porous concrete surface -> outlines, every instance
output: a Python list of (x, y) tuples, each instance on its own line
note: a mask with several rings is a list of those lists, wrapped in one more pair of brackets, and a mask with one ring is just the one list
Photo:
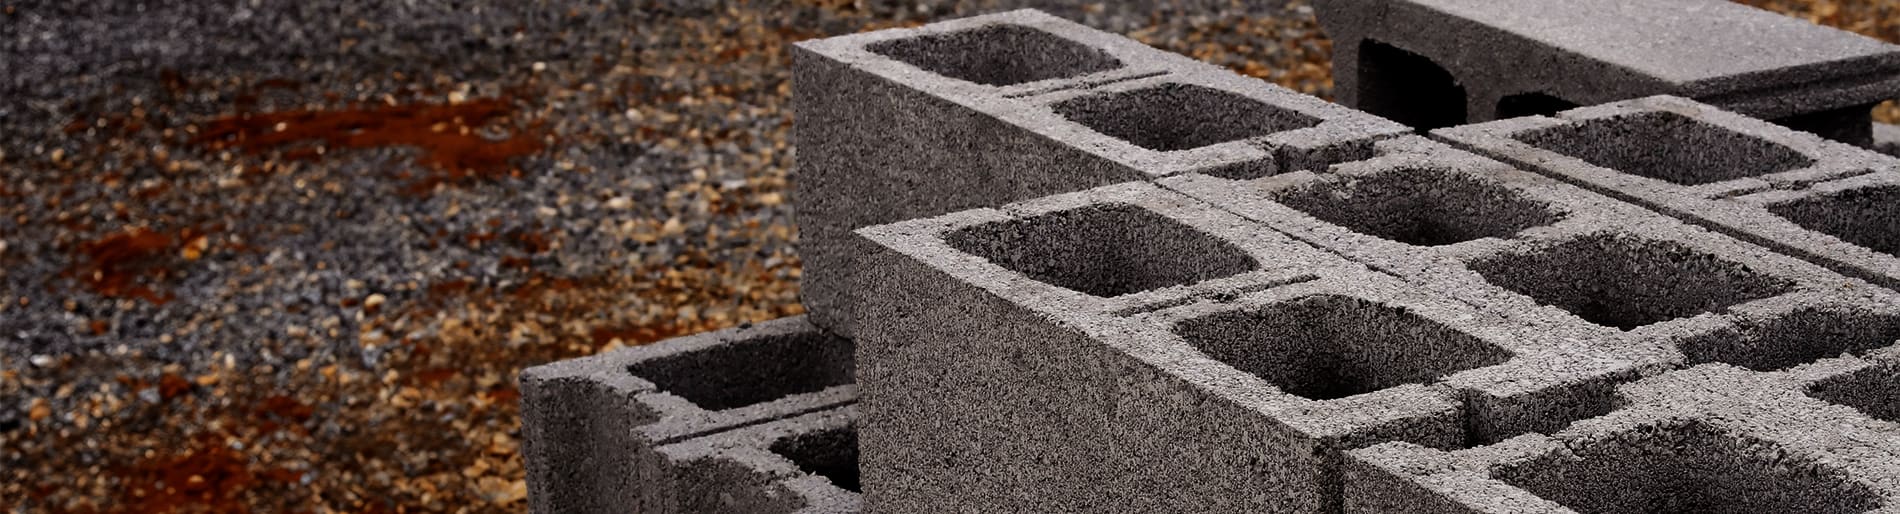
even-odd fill
[(1544, 419), (1578, 419), (1598, 412), (1611, 384), (1637, 376), (1638, 365), (1586, 340), (1522, 325), (1305, 244), (1260, 224), (1147, 183), (1136, 182), (858, 230), (865, 261), (854, 285), (869, 293), (850, 309), (858, 319), (862, 449), (867, 508), (882, 512), (999, 511), (1085, 512), (1306, 512), (1338, 509), (1337, 451), (1392, 439), (1445, 448), (1536, 430), (1555, 430)]
[(1345, 512), (1389, 513), (1654, 512), (1900, 512), (1900, 429), (1889, 403), (1897, 390), (1892, 379), (1900, 368), (1900, 349), (1890, 336), (1885, 346), (1865, 355), (1821, 358), (1778, 372), (1763, 372), (1720, 364), (1708, 364), (1620, 386), (1616, 411), (1577, 423), (1555, 434), (1528, 434), (1491, 445), (1444, 452), (1400, 441), (1348, 452), (1343, 465), (1346, 487)]
[[(171, 2), (0, 2), (0, 269), (0, 503), (18, 512), (148, 512), (172, 509), (232, 512), (500, 512), (520, 510), (526, 495), (514, 374), (523, 367), (800, 312), (786, 177), (792, 162), (788, 42), (1028, 6), (1307, 91), (1325, 92), (1325, 47), (1309, 11), (1268, 2), (927, 1), (923, 2), (448, 2), (436, 0), (303, 3), (275, 1)], [(272, 136), (247, 146), (193, 141), (198, 132), (238, 121), (252, 112), (251, 136), (284, 127), (303, 139), (273, 148)], [(476, 139), (545, 142), (493, 153), (474, 177), (436, 157), (469, 155)], [(402, 141), (338, 141), (339, 122), (365, 119), (376, 128), (400, 128)], [(420, 127), (399, 120), (420, 110), (428, 114)], [(284, 112), (308, 114), (315, 123), (272, 117)]]
[(521, 372), (523, 431), (522, 443), (530, 509), (537, 512), (663, 512), (685, 489), (666, 479), (654, 449), (661, 445), (696, 436), (760, 423), (850, 403), (856, 399), (852, 342), (825, 333), (798, 316), (695, 335), (529, 368)]
[(1365, 41), (1375, 41), (1427, 59), (1450, 74), (1466, 97), (1465, 122), (1498, 120), (1501, 103), (1513, 95), (1547, 95), (1572, 105), (1590, 105), (1660, 94), (1686, 96), (1765, 119), (1787, 118), (1853, 108), (1834, 120), (1787, 120), (1825, 124), (1858, 119), (1858, 126), (1834, 128), (1864, 139), (1867, 108), (1900, 96), (1900, 46), (1725, 0), (1648, 1), (1644, 0), (1536, 0), (1524, 2), (1490, 2), (1482, 0), (1323, 0), (1313, 3), (1334, 44), (1333, 68), (1338, 100), (1349, 106), (1384, 105), (1372, 112), (1417, 107), (1381, 101), (1422, 85), (1400, 76), (1362, 80), (1362, 74), (1392, 64), (1375, 53), (1371, 63), (1360, 56)]
[(1434, 137), (1535, 171), (1663, 212), (1887, 287), (1900, 286), (1900, 232), (1892, 230), (1898, 215), (1887, 197), (1900, 190), (1900, 159), (1825, 139), (1680, 98), (1659, 96), (1567, 111), (1554, 118), (1532, 117), (1437, 130)]
[(859, 490), (857, 426), (861, 416), (859, 407), (849, 405), (687, 440), (658, 448), (659, 473), (654, 480), (670, 483), (678, 494), (670, 503), (651, 506), (638, 512), (696, 514), (854, 514), (862, 510)]
[(849, 246), (851, 229), (1195, 170), (1222, 169), (1228, 173), (1263, 174), (1306, 168), (1363, 155), (1373, 141), (1410, 131), (1406, 127), (1215, 66), (1033, 10), (1022, 10), (798, 43), (794, 49), (793, 107), (801, 114), (793, 133), (801, 155), (793, 183), (802, 258), (806, 264), (801, 295), (815, 322), (850, 338), (855, 332), (841, 297), (856, 293), (841, 286), (859, 265)]

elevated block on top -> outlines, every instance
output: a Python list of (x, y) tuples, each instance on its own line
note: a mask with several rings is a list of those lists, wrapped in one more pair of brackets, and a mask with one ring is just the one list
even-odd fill
[(801, 291), (814, 322), (849, 338), (855, 330), (836, 306), (852, 292), (839, 286), (858, 265), (847, 251), (852, 229), (1191, 171), (1260, 175), (1314, 167), (1367, 154), (1373, 141), (1410, 131), (1401, 125), (1030, 9), (936, 23), (916, 28), (887, 30), (801, 42), (794, 46), (793, 106), (799, 114), (794, 135), (799, 153), (793, 197), (800, 233), (799, 251), (805, 265)]
[(663, 445), (705, 435), (845, 405), (856, 400), (852, 341), (830, 335), (798, 316), (736, 328), (681, 337), (647, 345), (528, 368), (522, 372), (523, 450), (531, 511), (564, 513), (681, 512), (681, 486), (655, 449)]
[(1871, 145), (1870, 108), (1883, 101), (1900, 97), (1900, 46), (1724, 0), (1535, 0), (1504, 2), (1481, 0), (1322, 0), (1314, 3), (1320, 20), (1333, 40), (1335, 88), (1340, 102), (1425, 129), (1560, 111), (1566, 108), (1664, 94), (1685, 97), (1858, 145)]

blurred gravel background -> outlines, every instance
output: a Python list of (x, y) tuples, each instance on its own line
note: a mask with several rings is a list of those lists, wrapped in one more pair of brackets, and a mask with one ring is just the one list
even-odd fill
[[(0, 0), (0, 286), (0, 512), (479, 512), (524, 510), (515, 373), (524, 366), (794, 313), (799, 265), (786, 195), (791, 163), (787, 42), (1030, 5), (1320, 96), (1329, 96), (1328, 45), (1303, 3), (998, 1), (896, 3), (825, 0), (762, 2), (339, 1), (239, 0), (184, 2)], [(1900, 0), (1749, 2), (1891, 41), (1900, 40)], [(1894, 122), (1900, 111), (1888, 103), (1879, 116)]]

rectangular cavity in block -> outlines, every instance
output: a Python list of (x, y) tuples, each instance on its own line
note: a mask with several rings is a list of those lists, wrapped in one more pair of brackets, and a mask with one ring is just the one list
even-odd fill
[(1146, 88), (1073, 98), (1056, 103), (1052, 107), (1058, 114), (1098, 132), (1154, 151), (1180, 151), (1315, 126), (1322, 122), (1319, 118), (1283, 107), (1267, 104), (1235, 93), (1193, 84), (1166, 83)]
[(1803, 308), (1767, 319), (1739, 319), (1731, 326), (1684, 341), (1678, 345), (1688, 364), (1720, 362), (1759, 371), (1778, 371), (1822, 359), (1886, 347), (1900, 340), (1900, 317), (1891, 313), (1879, 313), (1844, 307), (1828, 306)]
[(842, 427), (788, 438), (773, 443), (770, 448), (772, 452), (788, 459), (804, 472), (824, 477), (837, 487), (853, 492), (860, 492), (860, 484), (857, 431), (855, 427)]
[(1584, 514), (1606, 514), (1672, 512), (1762, 512), (1861, 513), (1881, 506), (1880, 497), (1872, 490), (1830, 470), (1791, 457), (1775, 443), (1727, 431), (1698, 421), (1678, 421), (1637, 427), (1609, 436), (1568, 444), (1567, 451), (1551, 453), (1494, 469), (1492, 477)]
[(1257, 270), (1259, 263), (1245, 252), (1231, 244), (1143, 208), (1122, 203), (1086, 207), (966, 228), (947, 235), (945, 240), (954, 248), (1042, 282), (1102, 297), (1112, 297), (1171, 286), (1186, 285)]
[(1574, 238), (1530, 251), (1484, 258), (1468, 265), (1490, 283), (1562, 309), (1592, 323), (1626, 330), (1722, 309), (1734, 305), (1779, 294), (1794, 287), (1788, 281), (1752, 271), (1748, 267), (1671, 242), (1614, 234), (1597, 234)]
[(1314, 400), (1328, 400), (1369, 393), (1404, 384), (1417, 383), (1429, 384), (1453, 373), (1502, 363), (1511, 357), (1509, 351), (1399, 308), (1343, 296), (1319, 295), (1250, 310), (1223, 312), (1178, 323), (1173, 330), (1185, 341), (1212, 358), (1259, 377), (1288, 393)]
[(1767, 206), (1770, 212), (1804, 228), (1827, 234), (1847, 242), (1889, 255), (1900, 256), (1900, 186), (1877, 186), (1818, 194)]
[(1853, 408), (1870, 417), (1900, 424), (1900, 363), (1889, 363), (1869, 366), (1853, 372), (1832, 377), (1811, 384), (1805, 392), (1808, 396), (1835, 404)]
[(1548, 205), (1531, 199), (1502, 186), (1478, 180), (1470, 176), (1431, 168), (1408, 168), (1391, 169), (1373, 175), (1297, 186), (1277, 193), (1274, 200), (1319, 219), (1362, 233), (1416, 246), (1441, 246), (1487, 237), (1509, 238), (1524, 229), (1556, 223), (1561, 218)]
[(817, 330), (765, 336), (695, 352), (667, 356), (630, 365), (630, 372), (655, 384), (662, 391), (674, 394), (708, 410), (722, 410), (743, 407), (799, 394), (810, 393), (853, 383), (853, 345), (851, 341)]
[(1590, 120), (1519, 134), (1516, 139), (1540, 148), (1577, 158), (1601, 167), (1682, 185), (1697, 185), (1771, 174), (1808, 167), (1814, 163), (1812, 159), (1784, 145), (1737, 132), (1672, 112), (1651, 111)]
[(1038, 81), (1073, 77), (1122, 68), (1124, 63), (1102, 50), (1034, 28), (1018, 25), (992, 25), (971, 29), (877, 42), (867, 46), (868, 50), (943, 76), (991, 86), (1005, 86)]

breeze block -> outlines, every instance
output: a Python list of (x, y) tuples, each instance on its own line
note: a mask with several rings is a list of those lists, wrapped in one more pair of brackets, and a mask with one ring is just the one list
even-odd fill
[(1553, 431), (1566, 422), (1603, 411), (1615, 383), (1636, 378), (1641, 366), (1566, 334), (1527, 327), (1291, 239), (1252, 221), (1143, 181), (858, 230), (863, 259), (854, 284), (867, 294), (849, 308), (858, 317), (865, 507), (874, 512), (1336, 512), (1340, 493), (1336, 464), (1341, 450), (1395, 440), (1444, 449), (1531, 431)]
[(1900, 513), (1900, 448), (1900, 347), (1888, 346), (1866, 355), (1829, 358), (1778, 372), (1762, 372), (1721, 364), (1708, 364), (1622, 386), (1617, 410), (1550, 435), (1528, 434), (1487, 446), (1449, 451), (1396, 442), (1348, 452), (1344, 466), (1344, 512), (1426, 514), (1712, 512)]
[(1530, 117), (1438, 130), (1433, 137), (1638, 204), (1889, 287), (1900, 287), (1900, 190), (1900, 160), (1680, 98), (1659, 96), (1567, 111), (1554, 117)]
[(1725, 0), (1524, 0), (1504, 2), (1485, 0), (1316, 0), (1313, 7), (1333, 42), (1335, 90), (1339, 102), (1424, 129), (1561, 111), (1567, 108), (1662, 94), (1686, 97), (1860, 146), (1870, 146), (1871, 107), (1900, 95), (1900, 46)]
[(793, 134), (798, 151), (793, 196), (803, 264), (801, 295), (815, 323), (849, 338), (855, 331), (839, 297), (855, 293), (841, 286), (858, 266), (848, 248), (853, 229), (1191, 171), (1253, 176), (1314, 167), (1366, 155), (1373, 141), (1410, 132), (1408, 127), (1033, 10), (1019, 10), (924, 25), (805, 41), (794, 45), (793, 107), (799, 115)]
[(709, 434), (850, 404), (856, 400), (853, 342), (824, 332), (799, 316), (695, 335), (529, 368), (521, 373), (524, 459), (528, 477), (530, 511), (572, 513), (679, 512), (686, 484), (678, 480), (655, 449), (663, 445)]

